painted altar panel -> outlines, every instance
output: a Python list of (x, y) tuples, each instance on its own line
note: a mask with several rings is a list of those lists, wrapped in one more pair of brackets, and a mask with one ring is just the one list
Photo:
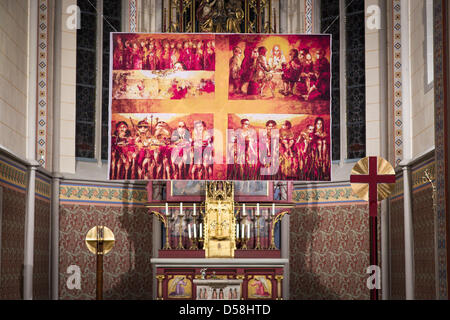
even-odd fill
[[(248, 267), (210, 267), (206, 269), (204, 279), (201, 274), (202, 268), (198, 267), (187, 268), (167, 267), (158, 267), (156, 277), (160, 288), (157, 299), (162, 300), (169, 300), (178, 299), (193, 300), (197, 299), (206, 300), (235, 300), (240, 298), (246, 300), (258, 300), (262, 299), (275, 300), (282, 299), (282, 289), (283, 267), (252, 268)], [(214, 288), (216, 291), (214, 295)]]
[(331, 180), (330, 159), (330, 35), (202, 34), (167, 34), (111, 33), (110, 132), (109, 177), (113, 180), (131, 179), (156, 180), (301, 180), (326, 181)]

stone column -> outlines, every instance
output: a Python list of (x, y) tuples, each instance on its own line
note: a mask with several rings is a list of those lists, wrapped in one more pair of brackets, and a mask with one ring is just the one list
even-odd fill
[(28, 170), (28, 178), (26, 206), (25, 228), (24, 255), (23, 280), (23, 300), (33, 300), (33, 276), (34, 254), (34, 241), (35, 219), (35, 190), (36, 170), (39, 165), (37, 161), (33, 161)]
[[(153, 214), (152, 235), (152, 257), (154, 258), (158, 258), (158, 252), (160, 248), (161, 250), (161, 223), (158, 218), (154, 215)], [(157, 295), (157, 278), (153, 276), (153, 297), (155, 300), (158, 296)], [(156, 275), (156, 269), (155, 265), (152, 265), (152, 269), (153, 275)], [(148, 182), (151, 183), (153, 182)]]
[(50, 280), (51, 287), (51, 300), (59, 300), (59, 196), (60, 182), (61, 176), (57, 174), (53, 177), (52, 192), (51, 219), (51, 255), (51, 262), (50, 266), (51, 274), (50, 273), (51, 281)]
[(413, 231), (412, 208), (412, 197), (411, 178), (411, 174), (410, 167), (404, 162), (400, 162), (400, 167), (401, 165), (403, 170), (404, 192), (404, 230), (405, 252), (405, 278), (406, 296), (406, 300), (413, 300), (415, 296), (415, 285), (414, 262), (414, 244)]
[[(283, 218), (281, 222), (281, 258), (285, 259), (289, 259), (290, 247), (289, 241), (290, 237), (289, 233), (290, 229), (289, 226), (290, 216), (286, 214)], [(284, 274), (282, 288), (283, 291), (282, 296), (284, 300), (289, 300), (289, 277), (290, 273), (289, 266), (288, 262), (284, 267)]]

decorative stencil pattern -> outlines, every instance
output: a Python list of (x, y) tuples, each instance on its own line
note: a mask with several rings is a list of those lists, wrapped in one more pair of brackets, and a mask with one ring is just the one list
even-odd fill
[(448, 11), (444, 8), (448, 5), (446, 0), (434, 0), (434, 62), (435, 78), (434, 82), (435, 124), (436, 167), (437, 203), (437, 214), (438, 268), (439, 281), (438, 295), (438, 299), (448, 299), (447, 287), (447, 258), (446, 229), (447, 218), (446, 197), (446, 183), (448, 168), (445, 155), (448, 147), (445, 137), (447, 133), (448, 128), (445, 123), (445, 110), (448, 99), (446, 88), (448, 79), (446, 75), (448, 54), (448, 49), (443, 46), (448, 44), (445, 38), (446, 34), (447, 23), (444, 16)]
[(369, 300), (369, 291), (366, 286), (367, 275), (365, 271), (369, 263), (369, 221), (367, 204), (360, 205), (344, 205), (336, 206), (304, 207), (295, 209), (290, 218), (290, 299), (299, 300), (307, 299), (320, 300), (342, 299), (349, 300)]
[(402, 49), (401, 44), (401, 0), (393, 0), (392, 3), (392, 37), (393, 44), (392, 48), (393, 60), (393, 77), (392, 81), (393, 85), (393, 96), (394, 128), (393, 132), (394, 144), (394, 162), (397, 167), (403, 158), (403, 141), (402, 98), (402, 70), (401, 53)]
[(129, 0), (129, 32), (134, 32), (138, 31), (136, 30), (138, 21), (137, 14), (137, 0)]
[(60, 202), (63, 203), (79, 204), (98, 203), (103, 203), (113, 205), (129, 205), (144, 206), (147, 201), (147, 193), (145, 186), (139, 187), (121, 187), (105, 186), (87, 185), (65, 184), (61, 184), (60, 189)]
[(305, 206), (318, 205), (338, 203), (342, 204), (347, 203), (362, 202), (366, 202), (359, 199), (353, 192), (350, 184), (347, 185), (333, 186), (312, 188), (310, 187), (300, 188), (296, 188), (293, 192), (293, 201), (295, 201), (297, 206)]
[(313, 33), (313, 0), (305, 0), (305, 24), (304, 29), (306, 34), (310, 34)]
[(3, 204), (1, 232), (1, 241), (2, 245), (0, 253), (1, 257), (0, 291), (0, 300), (18, 300), (22, 299), (22, 292), (23, 282), (22, 270), (24, 259), (24, 238), (25, 212), (26, 194), (13, 188), (6, 186), (3, 190)]
[(50, 271), (49, 265), (50, 253), (50, 219), (51, 205), (49, 201), (46, 201), (36, 198), (35, 205), (35, 223), (34, 246), (34, 256), (33, 279), (33, 299), (40, 300), (50, 299), (49, 293), (50, 293), (49, 283)]
[[(82, 300), (95, 299), (96, 289), (96, 256), (89, 252), (85, 244), (85, 237), (88, 231), (95, 225), (104, 225), (112, 230), (116, 240), (113, 250), (104, 257), (104, 299), (122, 300), (127, 299), (152, 299), (152, 286), (153, 276), (150, 261), (152, 257), (152, 216), (148, 213), (146, 208), (133, 208), (102, 206), (94, 206), (62, 205), (60, 209), (59, 268), (60, 272), (59, 279), (60, 300)], [(65, 270), (71, 265), (78, 265), (81, 270), (81, 290), (69, 290), (66, 285), (68, 275)]]
[(25, 190), (27, 181), (27, 176), (25, 168), (20, 167), (7, 160), (0, 158), (0, 183), (8, 185), (21, 190)]
[(37, 158), (41, 166), (47, 167), (47, 155), (48, 133), (48, 45), (49, 35), (48, 31), (49, 25), (48, 0), (39, 0), (38, 28), (38, 63), (37, 67), (38, 71), (37, 76), (37, 151)]

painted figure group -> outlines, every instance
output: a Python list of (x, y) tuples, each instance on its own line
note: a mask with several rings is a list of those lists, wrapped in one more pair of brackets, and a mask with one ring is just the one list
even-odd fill
[[(328, 100), (330, 96), (330, 64), (328, 60), (325, 56), (325, 51), (321, 48), (314, 50), (315, 54), (314, 59), (311, 48), (290, 48), (288, 60), (284, 55), (279, 45), (274, 45), (270, 53), (269, 57), (267, 57), (267, 48), (263, 46), (257, 47), (246, 47), (244, 57), (242, 48), (238, 46), (233, 48), (233, 55), (230, 59), (229, 65), (230, 71), (229, 75), (230, 89), (230, 93), (237, 95), (244, 95), (260, 97), (264, 97), (266, 93), (266, 89), (270, 89), (273, 98), (277, 89), (283, 96), (293, 96), (305, 101), (311, 101), (320, 99)], [(280, 81), (274, 78), (276, 74), (280, 75)], [(246, 92), (244, 89), (246, 84)]]
[(116, 37), (113, 54), (113, 70), (164, 70), (173, 69), (177, 71), (186, 70), (198, 70), (215, 71), (215, 40), (210, 40), (204, 41), (200, 39), (188, 39), (184, 40), (147, 38), (131, 39), (126, 38), (122, 39), (120, 35)]
[[(239, 295), (236, 288), (228, 288), (228, 290), (225, 289), (226, 293), (226, 297), (225, 298), (225, 293), (223, 288), (217, 289), (213, 288), (215, 289), (211, 289), (211, 300), (222, 300), (226, 298), (226, 299), (231, 300), (235, 300), (239, 298)], [(206, 288), (200, 288), (198, 294), (198, 299), (208, 299), (208, 289)]]
[(213, 139), (212, 130), (208, 130), (205, 121), (194, 121), (194, 127), (191, 134), (184, 121), (179, 121), (176, 129), (172, 130), (166, 122), (156, 120), (156, 124), (153, 129), (153, 116), (149, 123), (146, 119), (139, 121), (136, 127), (130, 117), (131, 129), (126, 121), (121, 121), (116, 124), (116, 129), (112, 137), (110, 177), (114, 179), (180, 179), (205, 180), (213, 178)]
[[(293, 131), (291, 121), (285, 120), (278, 132), (278, 136), (273, 135), (273, 130), (277, 128), (277, 123), (273, 120), (267, 121), (265, 129), (260, 133), (250, 127), (249, 119), (241, 119), (241, 128), (235, 131), (234, 135), (230, 140), (228, 156), (233, 158), (233, 164), (228, 164), (227, 177), (231, 180), (271, 180), (275, 179), (284, 180), (313, 180), (330, 179), (329, 137), (324, 127), (324, 120), (320, 117), (316, 117), (314, 124), (309, 124), (299, 133)], [(262, 169), (266, 169), (271, 174), (263, 173)]]

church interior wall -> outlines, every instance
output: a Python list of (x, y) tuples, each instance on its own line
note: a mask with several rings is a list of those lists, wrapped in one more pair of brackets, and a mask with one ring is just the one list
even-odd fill
[(76, 46), (77, 42), (76, 37), (76, 29), (72, 30), (68, 28), (66, 23), (70, 15), (65, 9), (71, 5), (76, 5), (76, 0), (64, 0), (62, 6), (60, 6), (62, 18), (61, 19), (61, 25), (56, 27), (62, 31), (59, 34), (61, 38), (60, 44), (61, 48), (55, 52), (55, 59), (59, 59), (61, 68), (58, 72), (61, 80), (55, 90), (59, 90), (59, 101), (53, 103), (60, 103), (60, 118), (58, 123), (59, 127), (59, 149), (60, 147), (59, 158), (60, 172), (71, 173), (75, 173), (75, 167), (76, 163), (75, 156), (75, 131), (76, 109)]
[[(153, 276), (149, 261), (152, 256), (152, 220), (144, 206), (146, 201), (145, 187), (138, 183), (119, 183), (99, 186), (89, 182), (73, 182), (76, 176), (106, 181), (106, 167), (99, 168), (96, 163), (77, 163), (75, 155), (76, 67), (76, 30), (68, 30), (65, 22), (69, 16), (64, 9), (77, 0), (64, 0), (62, 5), (61, 34), (61, 49), (55, 48), (54, 56), (62, 64), (59, 73), (62, 80), (53, 87), (60, 92), (60, 118), (54, 123), (60, 127), (59, 147), (60, 171), (65, 174), (61, 184), (59, 289), (61, 299), (93, 299), (95, 295), (95, 257), (86, 250), (83, 237), (95, 223), (103, 223), (111, 228), (116, 236), (117, 245), (105, 259), (105, 298), (151, 299)], [(368, 221), (365, 205), (352, 196), (348, 180), (344, 182), (353, 164), (349, 163), (344, 168), (333, 165), (334, 180), (341, 182), (312, 185), (297, 184), (293, 197), (298, 206), (290, 218), (290, 299), (368, 299), (365, 286), (365, 268), (368, 264)], [(27, 90), (24, 84), (28, 83), (28, 4), (26, 0), (17, 1), (0, 1), (0, 144), (23, 159), (27, 159)], [(24, 235), (27, 168), (11, 158), (0, 158), (0, 185), (2, 189), (0, 299), (22, 299), (22, 270), (24, 251)], [(422, 179), (424, 170), (434, 166), (434, 162), (428, 158), (413, 166), (413, 202), (415, 271), (415, 290), (417, 299), (436, 299), (435, 235), (436, 221), (434, 216), (431, 184)], [(425, 60), (424, 0), (412, 0), (410, 6), (410, 33), (413, 158), (434, 147), (434, 89), (424, 86)], [(48, 174), (37, 175), (36, 197), (34, 293), (36, 299), (49, 299), (49, 288), (50, 186)], [(380, 102), (379, 60), (380, 50), (377, 31), (366, 31), (367, 104), (366, 108), (367, 154), (380, 154)], [(403, 213), (403, 179), (399, 173), (394, 195), (390, 199), (390, 231), (391, 299), (405, 299), (405, 271)], [(304, 1), (287, 1), (287, 32), (304, 32)], [(68, 275), (66, 271), (70, 264), (78, 264), (82, 271), (81, 290), (69, 290), (66, 285)], [(141, 31), (158, 31), (158, 11), (149, 20), (139, 20)], [(155, 1), (142, 0), (139, 13), (141, 18), (156, 8)], [(393, 71), (391, 52), (392, 38), (388, 31), (387, 53), (389, 61), (388, 73)], [(392, 93), (390, 88), (388, 92), (392, 100)]]
[(51, 182), (48, 177), (42, 174), (38, 173), (36, 179), (35, 219), (34, 252), (33, 286), (33, 294), (36, 299), (45, 300), (50, 299), (50, 271), (49, 267), (50, 253), (50, 240), (51, 228), (50, 224), (51, 208)]
[(1, 145), (23, 158), (27, 158), (27, 103), (28, 95), (27, 91), (28, 75), (27, 67), (28, 63), (28, 4), (27, 0), (14, 1), (15, 0), (9, 0), (0, 2), (0, 115), (0, 145)]
[(298, 207), (291, 213), (290, 222), (290, 299), (339, 300), (364, 300), (369, 298), (364, 279), (366, 278), (365, 269), (369, 262), (369, 244), (368, 217), (367, 204), (343, 204), (341, 205), (318, 205)]
[[(71, 183), (62, 181), (61, 186), (61, 195), (60, 216), (59, 289), (60, 299), (95, 299), (95, 256), (86, 249), (85, 238), (88, 231), (95, 225), (104, 225), (111, 229), (114, 234), (116, 242), (114, 248), (104, 257), (104, 299), (152, 299), (153, 273), (149, 262), (152, 257), (152, 217), (144, 206), (147, 199), (145, 188), (130, 187), (126, 188), (108, 185), (92, 185)], [(81, 290), (69, 290), (66, 284), (68, 277), (66, 270), (71, 265), (76, 265), (80, 267), (81, 275)]]
[(413, 139), (412, 148), (412, 158), (416, 157), (427, 150), (430, 146), (434, 146), (434, 89), (427, 87), (425, 74), (426, 70), (426, 53), (425, 9), (426, 1), (420, 0), (410, 0), (410, 45), (411, 89), (411, 107), (412, 135)]
[[(436, 246), (435, 235), (436, 217), (434, 216), (433, 201), (433, 191), (432, 186), (429, 181), (425, 178), (425, 172), (427, 169), (434, 178), (434, 163), (433, 153), (429, 153), (423, 159), (413, 164), (411, 172), (412, 180), (412, 207), (413, 225), (415, 276), (415, 297), (422, 300), (427, 299), (437, 299), (436, 286), (437, 278), (435, 260), (436, 262)], [(404, 232), (404, 210), (403, 187), (403, 177), (400, 172), (397, 176), (395, 188), (390, 200), (390, 235), (391, 291), (391, 299), (405, 299), (405, 275)]]
[(24, 233), (25, 223), (26, 183), (27, 179), (26, 168), (22, 165), (14, 161), (10, 158), (0, 157), (0, 185), (2, 188), (2, 197), (1, 240), (0, 299), (22, 299), (22, 271), (24, 252)]
[[(403, 194), (395, 194), (390, 200), (390, 225), (390, 277), (391, 289), (390, 287), (391, 298), (397, 300), (401, 300), (405, 299), (405, 266), (404, 231)], [(396, 190), (403, 190), (403, 180), (397, 179), (396, 184)]]
[[(382, 32), (376, 29), (369, 29), (366, 23), (365, 30), (365, 45), (366, 97), (366, 156), (380, 154), (381, 117), (381, 108), (383, 101), (381, 101), (381, 90), (383, 90), (381, 75), (381, 68), (384, 66), (380, 66), (380, 55), (384, 53), (380, 45), (380, 39)], [(380, 5), (380, 0), (365, 0), (365, 7), (373, 5)], [(366, 11), (366, 19), (370, 16)]]

